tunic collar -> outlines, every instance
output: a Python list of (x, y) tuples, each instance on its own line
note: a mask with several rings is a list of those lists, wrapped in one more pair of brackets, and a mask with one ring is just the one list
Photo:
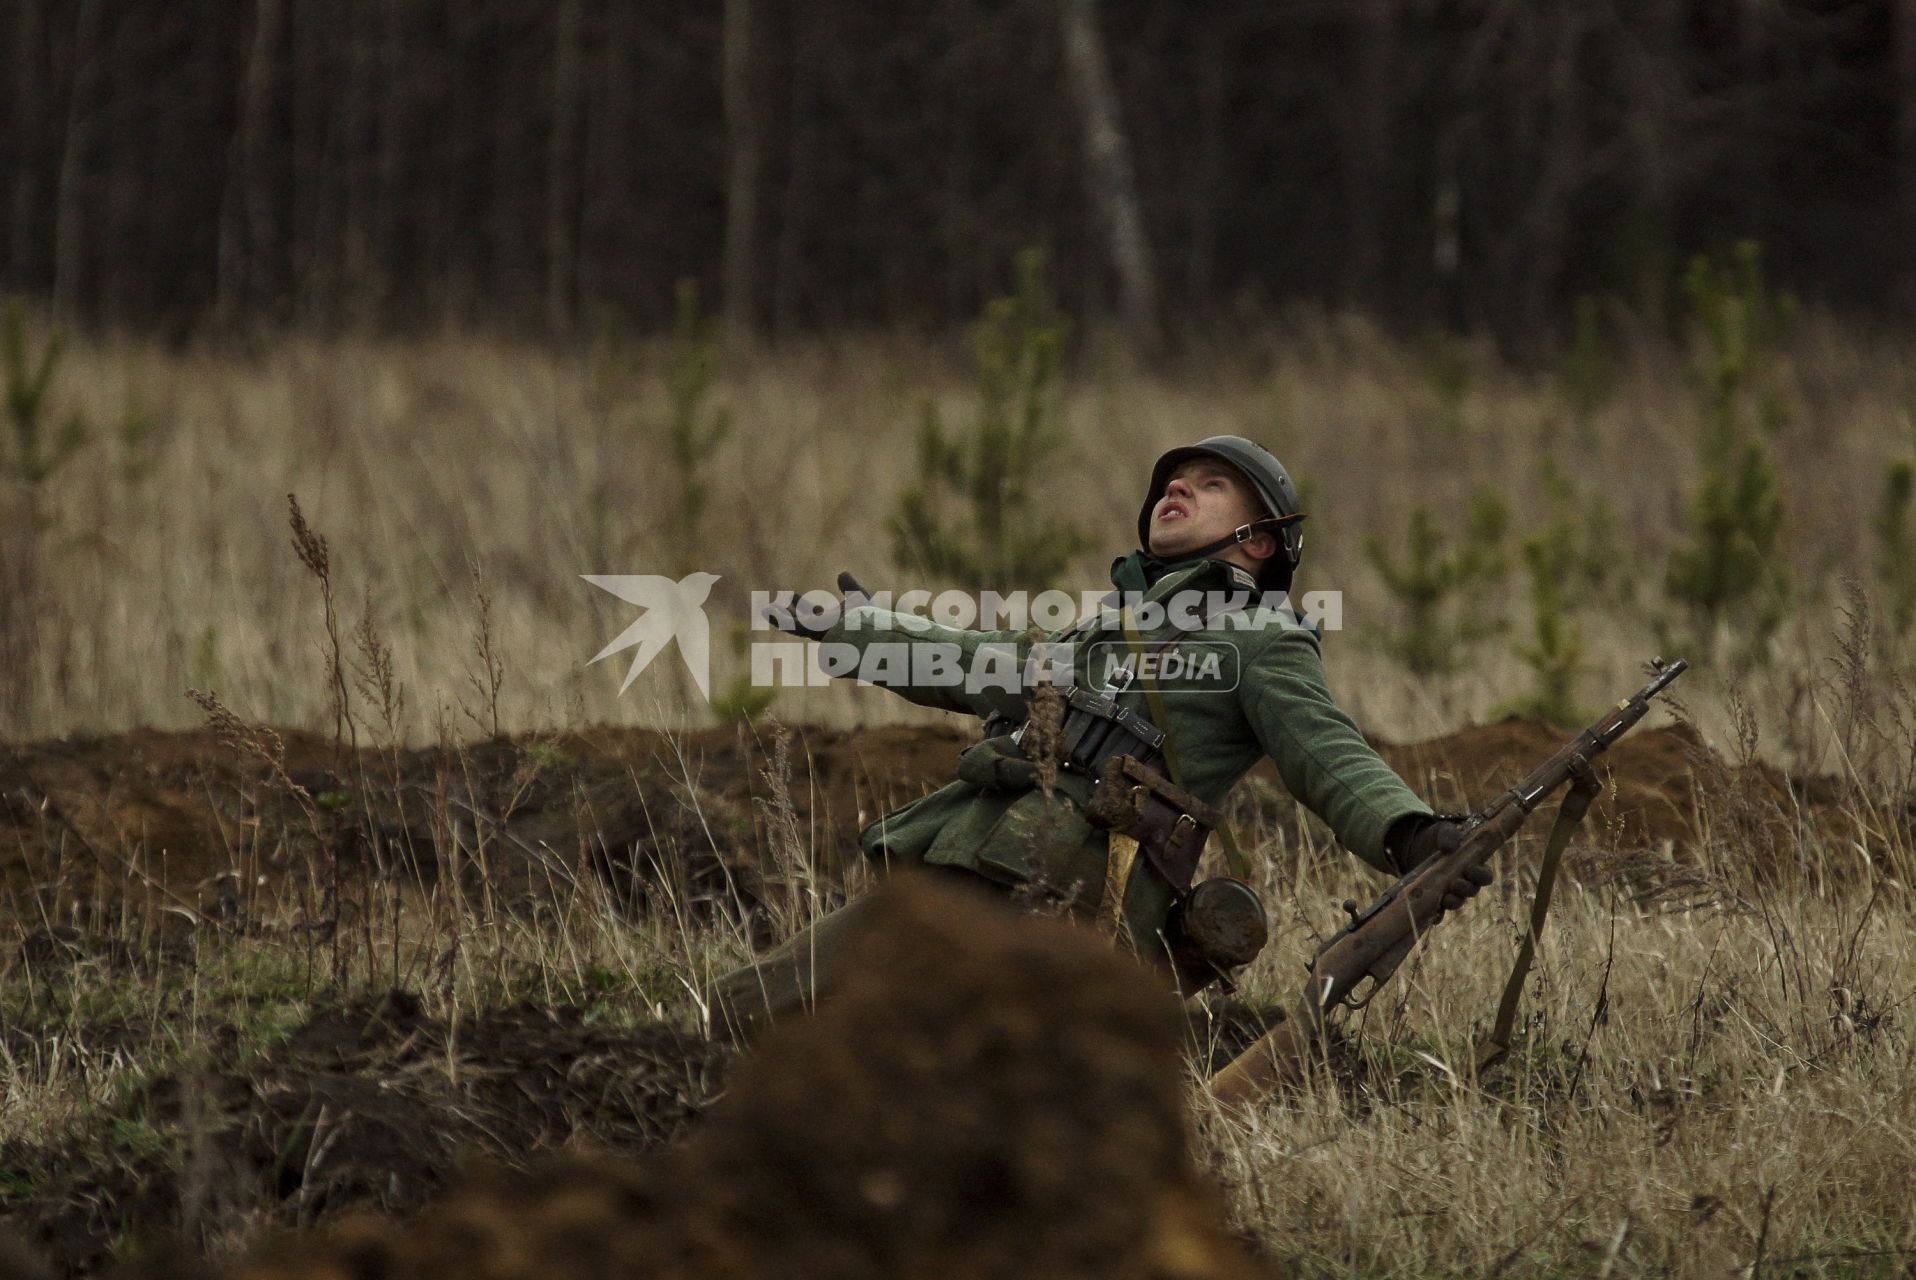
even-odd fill
[(1110, 578), (1119, 594), (1135, 593), (1147, 600), (1159, 600), (1176, 590), (1216, 588), (1222, 590), (1257, 590), (1256, 578), (1240, 567), (1222, 559), (1202, 558), (1166, 562), (1141, 550), (1118, 558), (1112, 564)]

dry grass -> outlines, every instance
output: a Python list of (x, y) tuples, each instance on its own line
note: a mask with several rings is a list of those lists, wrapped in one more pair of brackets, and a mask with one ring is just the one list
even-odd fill
[[(1792, 354), (1802, 413), (1778, 444), (1804, 597), (1769, 667), (1735, 678), (1705, 669), (1684, 681), (1691, 710), (1725, 751), (1838, 772), (1879, 861), (1817, 829), (1758, 849), (1748, 795), (1700, 794), (1696, 829), (1711, 833), (1677, 903), (1596, 876), (1559, 894), (1511, 1060), (1483, 1077), (1469, 1067), (1472, 1033), (1488, 1024), (1526, 906), (1520, 874), (1443, 932), (1358, 1021), (1340, 1079), (1246, 1121), (1203, 1117), (1207, 1150), (1245, 1228), (1304, 1275), (1899, 1276), (1916, 1262), (1916, 1081), (1909, 1070), (1916, 956), (1906, 804), (1912, 733), (1906, 683), (1873, 667), (1867, 640), (1843, 641), (1841, 593), (1823, 584), (1869, 550), (1857, 494), (1875, 494), (1884, 461), (1909, 447), (1914, 365), (1896, 345), (1810, 324)], [(498, 726), (509, 733), (596, 721), (686, 722), (699, 716), (663, 666), (621, 701), (618, 672), (581, 665), (626, 620), (576, 575), (705, 566), (743, 587), (824, 583), (842, 566), (884, 582), (894, 571), (882, 523), (911, 463), (915, 395), (963, 400), (965, 381), (944, 352), (881, 341), (763, 356), (733, 370), (722, 390), (740, 425), (717, 459), (714, 526), (696, 549), (671, 527), (656, 382), (470, 337), (396, 345), (289, 339), (248, 360), (109, 342), (82, 344), (67, 371), (68, 405), (110, 424), (135, 403), (159, 425), (143, 452), (103, 439), (51, 482), (31, 570), (31, 659), (7, 738), (198, 722), (185, 687), (212, 688), (247, 721), (331, 729), (334, 716), (319, 592), (286, 543), (286, 492), (327, 539), (346, 632), (368, 600), (410, 710), (381, 740), (489, 735), (477, 594), (491, 598), (489, 642), (504, 662)], [(1642, 588), (1586, 610), (1593, 698), (1634, 685), (1660, 608), (1658, 586), (1691, 468), (1689, 399), (1668, 355), (1648, 344), (1627, 354), (1618, 399), (1579, 435), (1546, 382), (1483, 366), (1464, 405), (1467, 433), (1446, 434), (1417, 361), (1353, 322), (1305, 319), (1174, 374), (1090, 366), (1070, 387), (1071, 457), (1055, 495), (1115, 548), (1128, 547), (1138, 479), (1159, 447), (1231, 430), (1268, 440), (1312, 487), (1311, 585), (1344, 587), (1353, 626), (1385, 606), (1357, 547), (1362, 531), (1395, 528), (1412, 500), (1455, 511), (1478, 484), (1505, 486), (1524, 526), (1545, 516), (1536, 462), (1547, 447), (1617, 511), (1624, 576)], [(56, 984), (9, 976), (0, 1009), (32, 1038), (0, 1036), (0, 1141), (52, 1140), (156, 1074), (203, 1054), (223, 1023), (268, 1046), (323, 996), (411, 985), (447, 1020), (522, 998), (698, 1023), (712, 979), (749, 948), (738, 928), (694, 923), (670, 904), (635, 926), (589, 878), (560, 883), (545, 909), (509, 913), (484, 900), (316, 866), (302, 888), (256, 908), (258, 929), (200, 927), (190, 970), (84, 959)], [(1246, 988), (1288, 1002), (1315, 932), (1334, 928), (1335, 902), (1376, 886), (1311, 832), (1240, 807), (1281, 932)], [(1407, 739), (1488, 713), (1522, 678), (1507, 644), (1492, 642), (1461, 675), (1415, 688), (1357, 632), (1331, 642), (1332, 683), (1370, 729)], [(830, 900), (806, 833), (775, 821), (782, 932)], [(781, 694), (781, 716), (870, 723), (919, 715), (880, 693), (839, 688)], [(166, 931), (165, 911), (114, 925), (144, 955)], [(314, 915), (357, 900), (350, 924), (315, 942)]]
[[(1520, 1045), (1506, 1062), (1481, 1074), (1473, 1066), (1474, 1037), (1487, 1031), (1529, 907), (1509, 870), (1495, 900), (1448, 925), (1350, 1029), (1357, 1041), (1335, 1084), (1321, 1079), (1307, 1096), (1244, 1121), (1212, 1116), (1205, 1125), (1214, 1159), (1246, 1227), (1305, 1276), (1622, 1275), (1727, 1276), (1767, 1275), (1900, 1277), (1916, 1258), (1916, 1219), (1905, 1190), (1916, 1166), (1916, 1080), (1910, 1075), (1911, 1006), (1916, 997), (1916, 920), (1905, 885), (1873, 872), (1816, 893), (1801, 874), (1767, 879), (1726, 844), (1711, 848), (1702, 874), (1716, 900), (1685, 908), (1633, 899), (1626, 883), (1580, 884), (1558, 899), (1525, 1000)], [(1367, 891), (1344, 861), (1303, 862), (1271, 889), (1296, 922), (1249, 986), (1293, 1000), (1308, 927), (1334, 928), (1332, 902)], [(1804, 860), (1852, 861), (1855, 851), (1819, 847), (1813, 834), (1799, 851)]]
[[(582, 722), (671, 722), (704, 715), (667, 663), (617, 699), (621, 662), (583, 663), (626, 622), (620, 603), (579, 581), (580, 573), (714, 571), (726, 577), (713, 598), (720, 623), (743, 624), (749, 588), (826, 585), (838, 568), (903, 586), (883, 526), (913, 465), (918, 398), (934, 394), (962, 422), (969, 382), (949, 348), (871, 339), (734, 361), (717, 393), (738, 424), (714, 458), (712, 514), (697, 541), (675, 526), (658, 347), (556, 355), (472, 336), (398, 343), (287, 337), (252, 355), (173, 353), (129, 339), (78, 342), (64, 369), (56, 417), (78, 409), (97, 425), (95, 442), (47, 484), (42, 535), (16, 518), (7, 529), (12, 624), (23, 659), (0, 732), (14, 739), (196, 721), (185, 687), (211, 688), (246, 715), (280, 725), (331, 726), (326, 684), (305, 677), (320, 600), (286, 545), (286, 493), (297, 492), (312, 524), (332, 542), (342, 628), (370, 606), (410, 696), (406, 737), (491, 726), (474, 688), (478, 593), (491, 597), (494, 641), (510, 672), (497, 709), (507, 732)], [(1329, 665), (1336, 690), (1367, 725), (1398, 739), (1434, 733), (1504, 702), (1523, 679), (1509, 641), (1489, 643), (1460, 676), (1414, 685), (1365, 639), (1389, 607), (1359, 548), (1366, 532), (1398, 537), (1412, 502), (1456, 514), (1480, 485), (1503, 489), (1523, 530), (1547, 518), (1539, 464), (1547, 453), (1616, 514), (1619, 593), (1581, 604), (1593, 670), (1585, 697), (1607, 697), (1653, 648), (1663, 569), (1692, 476), (1695, 409), (1680, 363), (1647, 341), (1620, 352), (1615, 399), (1585, 428), (1574, 424), (1551, 377), (1519, 375), (1474, 352), (1459, 432), (1448, 427), (1421, 359), (1349, 318), (1301, 317), (1167, 372), (1145, 374), (1103, 357), (1086, 358), (1066, 389), (1070, 443), (1049, 491), (1099, 539), (1071, 585), (1100, 588), (1108, 557), (1130, 547), (1139, 485), (1156, 450), (1205, 434), (1240, 431), (1272, 444), (1305, 484), (1312, 504), (1305, 586), (1345, 590), (1348, 634), (1333, 639)], [(1781, 644), (1799, 654), (1819, 647), (1834, 620), (1835, 573), (1868, 568), (1865, 508), (1880, 488), (1884, 460), (1910, 449), (1916, 366), (1895, 343), (1808, 323), (1792, 351), (1798, 418), (1774, 444), (1790, 507), (1792, 560), (1804, 600)], [(783, 717), (842, 722), (913, 714), (898, 705), (833, 689), (782, 693)], [(1523, 621), (1520, 574), (1484, 609)], [(137, 444), (114, 429), (131, 414), (153, 424)], [(742, 660), (720, 639), (720, 685)]]
[[(1916, 920), (1905, 882), (1883, 868), (1912, 865), (1907, 822), (1884, 829), (1877, 864), (1811, 830), (1758, 850), (1743, 835), (1761, 825), (1750, 794), (1700, 794), (1696, 827), (1716, 834), (1685, 866), (1679, 895), (1655, 877), (1590, 873), (1558, 894), (1510, 1059), (1484, 1074), (1469, 1065), (1515, 952), (1539, 830), (1504, 857), (1501, 883), (1438, 933), (1363, 1016), (1350, 1020), (1333, 1076), (1248, 1118), (1199, 1113), (1204, 1151), (1241, 1224), (1272, 1255), (1306, 1276), (1903, 1276), (1916, 1252), (1916, 1217), (1905, 1190), (1916, 1169), (1916, 1082), (1909, 1070), (1916, 977)], [(590, 878), (556, 875), (543, 903), (507, 910), (484, 891), (419, 890), (349, 867), (338, 890), (347, 927), (315, 932), (333, 874), (322, 862), (308, 885), (251, 905), (241, 921), (183, 930), (167, 909), (117, 922), (132, 964), (100, 950), (52, 974), (14, 968), (2, 990), (0, 1147), (93, 1131), (159, 1076), (229, 1055), (235, 1033), (244, 1054), (267, 1054), (322, 1003), (396, 986), (420, 992), (426, 1013), (454, 1027), (521, 1000), (583, 1007), (589, 1020), (703, 1022), (712, 981), (751, 946), (734, 925), (693, 921), (675, 900), (636, 921)], [(1233, 815), (1280, 927), (1275, 944), (1244, 979), (1247, 995), (1289, 1003), (1316, 937), (1337, 927), (1337, 901), (1375, 892), (1376, 881), (1288, 810), (1251, 793)], [(766, 853), (788, 877), (772, 904), (781, 936), (831, 901), (803, 829), (768, 813)], [(127, 1159), (183, 1139), (137, 1119), (116, 1121), (101, 1139)], [(271, 1218), (189, 1223), (221, 1251), (245, 1245)], [(1668, 849), (1617, 853), (1617, 863), (1671, 858)], [(448, 1060), (434, 1069), (453, 1081), (476, 1066)], [(33, 1175), (0, 1159), (0, 1184)], [(440, 851), (484, 862), (485, 848)], [(797, 760), (787, 788), (811, 783)]]

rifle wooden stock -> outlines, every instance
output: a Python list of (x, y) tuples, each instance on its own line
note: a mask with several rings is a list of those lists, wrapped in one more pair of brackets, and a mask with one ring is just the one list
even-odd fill
[[(1688, 666), (1680, 660), (1662, 669), (1643, 689), (1622, 702), (1466, 822), (1466, 834), (1458, 847), (1411, 870), (1362, 913), (1347, 902), (1352, 921), (1328, 941), (1312, 962), (1305, 991), (1290, 1014), (1213, 1077), (1209, 1091), (1221, 1103), (1246, 1106), (1267, 1096), (1278, 1086), (1300, 1080), (1316, 1049), (1329, 1011), (1344, 1003), (1364, 1004), (1395, 971), (1417, 941), (1445, 914), (1441, 900), (1467, 869), (1487, 862), (1552, 791), (1589, 768), (1589, 761), (1611, 745), (1648, 712), (1650, 701)], [(1362, 1000), (1353, 1002), (1351, 997), (1368, 978), (1373, 984)]]
[(1466, 867), (1483, 863), (1514, 834), (1528, 816), (1523, 809), (1512, 804), (1476, 828), (1457, 849), (1422, 867), (1399, 884), (1357, 924), (1341, 932), (1316, 956), (1304, 993), (1287, 1018), (1221, 1070), (1211, 1081), (1210, 1091), (1221, 1103), (1246, 1105), (1269, 1095), (1277, 1086), (1300, 1081), (1313, 1054), (1329, 1011), (1348, 1000), (1367, 978), (1380, 986), (1443, 912), (1442, 899)]

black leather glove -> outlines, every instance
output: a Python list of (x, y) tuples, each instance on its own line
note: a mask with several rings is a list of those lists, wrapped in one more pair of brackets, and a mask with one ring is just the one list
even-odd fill
[[(1464, 840), (1463, 820), (1444, 816), (1412, 815), (1394, 824), (1386, 837), (1386, 850), (1393, 864), (1402, 872), (1408, 872), (1432, 859), (1454, 851)], [(1478, 865), (1465, 868), (1443, 897), (1441, 906), (1447, 912), (1456, 910), (1494, 880), (1494, 872), (1487, 866)]]
[[(792, 608), (783, 609), (773, 605), (766, 605), (762, 611), (763, 619), (778, 630), (815, 640), (823, 640), (828, 633), (825, 628), (809, 625), (802, 619), (795, 603)], [(837, 578), (837, 585), (842, 597), (839, 616), (842, 620), (845, 613), (869, 602), (869, 595), (849, 572), (841, 572)]]

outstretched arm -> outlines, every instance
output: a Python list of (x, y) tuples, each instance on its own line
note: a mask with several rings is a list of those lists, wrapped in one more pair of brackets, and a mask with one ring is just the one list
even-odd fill
[(1008, 630), (982, 630), (944, 626), (918, 616), (875, 607), (849, 573), (838, 575), (844, 598), (838, 619), (823, 630), (807, 626), (790, 611), (767, 611), (771, 621), (782, 629), (820, 642), (819, 665), (831, 675), (863, 679), (887, 688), (919, 705), (988, 717), (994, 713), (1021, 716), (1023, 702), (1021, 672), (1033, 641), (1031, 633)]
[(1395, 872), (1386, 849), (1386, 835), (1399, 820), (1432, 813), (1369, 744), (1348, 715), (1334, 702), (1326, 683), (1317, 636), (1308, 630), (1290, 630), (1276, 636), (1247, 662), (1239, 690), (1244, 712), (1291, 794), (1327, 823), (1345, 848), (1377, 869)]

